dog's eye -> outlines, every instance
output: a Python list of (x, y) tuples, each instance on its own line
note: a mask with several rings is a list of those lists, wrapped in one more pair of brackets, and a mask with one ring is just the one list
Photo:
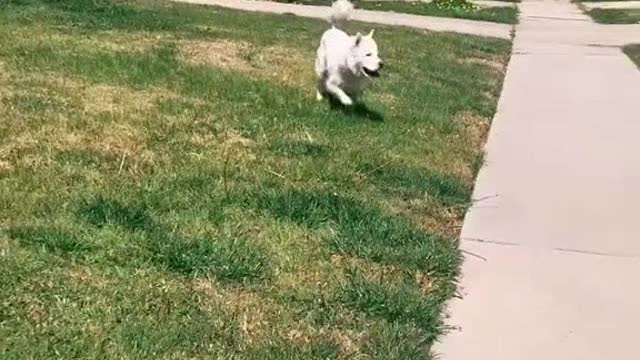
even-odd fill
[(367, 53), (366, 56), (369, 57), (367, 56), (372, 56), (372, 53)]

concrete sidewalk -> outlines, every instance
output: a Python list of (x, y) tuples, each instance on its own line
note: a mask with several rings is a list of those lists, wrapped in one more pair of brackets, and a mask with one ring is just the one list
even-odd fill
[(473, 3), (481, 7), (516, 7), (518, 3), (512, 2), (499, 1), (487, 0), (471, 0)]
[(640, 194), (640, 72), (617, 46), (634, 40), (640, 43), (640, 26), (610, 28), (595, 24), (568, 0), (524, 1), (520, 6), (522, 23), (517, 26), (513, 54), (487, 146), (487, 163), (478, 176), (474, 197), (486, 199), (476, 203), (467, 215), (462, 232), (461, 248), (476, 256), (467, 256), (463, 268), (460, 298), (451, 303), (449, 325), (457, 327), (434, 348), (442, 360), (599, 360), (604, 359), (631, 360), (640, 359), (637, 328), (640, 323), (640, 235), (636, 227)]
[[(434, 31), (442, 31), (506, 39), (510, 39), (513, 25), (503, 24), (481, 21), (414, 15), (389, 12), (356, 9), (353, 14), (352, 19), (358, 21), (388, 25), (404, 26)], [(330, 13), (330, 8), (323, 6), (313, 6), (262, 1), (234, 0), (174, 0), (174, 1), (205, 5), (214, 5), (238, 10), (275, 13), (282, 14), (293, 14), (304, 17), (327, 19)]]

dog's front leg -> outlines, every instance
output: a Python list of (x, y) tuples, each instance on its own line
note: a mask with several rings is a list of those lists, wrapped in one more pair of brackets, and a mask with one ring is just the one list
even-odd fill
[(318, 101), (322, 101), (324, 97), (324, 96), (327, 92), (326, 85), (326, 78), (327, 77), (323, 76), (317, 79), (316, 90), (316, 98)]
[(327, 80), (326, 85), (326, 90), (337, 98), (343, 105), (348, 106), (352, 105), (353, 103), (352, 99), (337, 85), (335, 81), (336, 80), (329, 79)]

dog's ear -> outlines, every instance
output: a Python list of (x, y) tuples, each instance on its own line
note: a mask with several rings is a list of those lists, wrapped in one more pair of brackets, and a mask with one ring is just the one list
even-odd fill
[(359, 46), (360, 42), (361, 44), (362, 36), (360, 32), (359, 31), (356, 35), (355, 44), (355, 46)]
[(375, 30), (376, 29), (372, 29), (368, 35), (368, 37), (372, 38), (374, 34)]

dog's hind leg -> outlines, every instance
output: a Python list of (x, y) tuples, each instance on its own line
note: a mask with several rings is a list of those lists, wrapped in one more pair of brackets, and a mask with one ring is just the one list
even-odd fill
[(325, 85), (327, 92), (335, 96), (343, 105), (348, 106), (352, 105), (353, 103), (352, 99), (330, 78), (325, 82)]
[(316, 90), (316, 99), (321, 102), (324, 98), (324, 96), (327, 92), (326, 85), (326, 76), (323, 75), (317, 79)]
[(316, 97), (318, 101), (323, 100), (324, 96), (327, 92), (325, 84), (327, 77), (327, 72), (326, 57), (324, 49), (324, 46), (321, 45), (318, 49), (317, 54), (315, 65), (315, 69), (317, 77), (316, 92)]

